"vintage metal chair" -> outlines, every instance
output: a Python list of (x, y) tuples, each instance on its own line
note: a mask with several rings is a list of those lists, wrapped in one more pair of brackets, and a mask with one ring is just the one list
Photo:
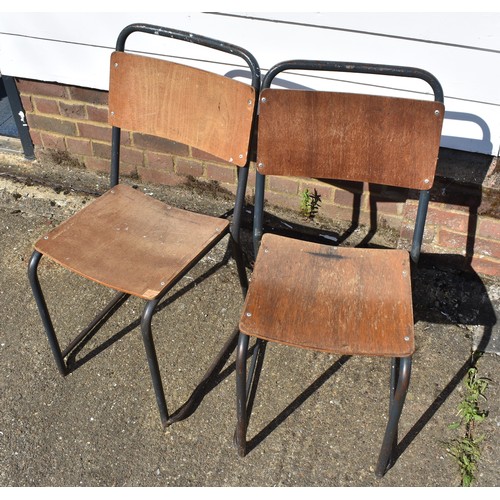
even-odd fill
[[(157, 304), (187, 272), (225, 236), (230, 233), (242, 288), (246, 292), (247, 278), (239, 243), (240, 218), (248, 178), (249, 149), (260, 82), (260, 71), (257, 61), (248, 51), (227, 43), (190, 33), (146, 24), (134, 24), (125, 28), (118, 37), (115, 51), (110, 57), (109, 122), (112, 126), (111, 188), (88, 206), (37, 241), (29, 266), (29, 279), (58, 369), (65, 376), (70, 370), (66, 358), (111, 312), (131, 295), (145, 299), (146, 303), (141, 319), (141, 329), (154, 388), (163, 426), (170, 424), (151, 328), (152, 317)], [(119, 184), (120, 133), (122, 129), (158, 136), (189, 145), (235, 165), (238, 171), (238, 187), (231, 225), (227, 219), (209, 216), (171, 207), (127, 185)], [(43, 255), (73, 272), (117, 291), (115, 297), (81, 333), (64, 349), (60, 348), (37, 274), (38, 265)], [(249, 72), (252, 85), (210, 72), (156, 58), (125, 52), (125, 41), (135, 31), (204, 46), (236, 56), (242, 59)]]
[[(420, 190), (419, 206), (411, 252), (411, 261), (418, 262), (431, 185), (435, 174), (444, 110), (442, 89), (435, 77), (425, 71), (412, 68), (351, 63), (297, 60), (278, 64), (266, 74), (261, 90), (257, 150), (257, 171), (254, 222), (254, 246), (257, 256), (240, 323), (240, 335), (237, 350), (237, 425), (235, 440), (240, 456), (246, 453), (246, 436), (249, 416), (248, 397), (255, 389), (253, 385), (255, 358), (267, 341), (342, 355), (382, 356), (392, 358), (389, 418), (376, 470), (378, 477), (382, 476), (390, 465), (397, 438), (397, 427), (408, 387), (414, 343), (410, 257), (407, 250), (335, 247), (264, 232), (263, 219), (265, 176), (280, 175), (358, 181)], [(334, 71), (396, 76), (422, 79), (432, 86), (435, 101), (346, 93), (270, 88), (274, 77), (286, 70)], [(253, 361), (247, 373), (249, 336), (257, 338)]]

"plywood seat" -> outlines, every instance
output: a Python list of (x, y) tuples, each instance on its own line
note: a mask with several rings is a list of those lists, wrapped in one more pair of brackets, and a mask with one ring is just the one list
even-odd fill
[(153, 299), (173, 282), (208, 247), (218, 242), (228, 231), (229, 221), (171, 207), (126, 185), (121, 184), (116, 186), (35, 243), (36, 250), (65, 267), (87, 278), (114, 289), (146, 299)]
[(294, 346), (339, 354), (354, 355), (371, 355), (397, 357), (410, 356), (414, 350), (412, 302), (408, 251), (390, 249), (386, 250), (336, 247), (265, 234), (262, 240), (240, 324), (240, 330), (247, 335)]

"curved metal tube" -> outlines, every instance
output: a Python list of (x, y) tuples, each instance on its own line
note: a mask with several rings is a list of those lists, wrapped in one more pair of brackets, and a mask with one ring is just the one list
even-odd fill
[[(399, 368), (397, 368), (397, 375), (393, 378), (397, 380), (394, 393), (391, 398), (391, 402), (389, 412), (389, 417), (376, 469), (375, 473), (378, 478), (382, 477), (390, 464), (397, 439), (397, 431), (399, 421), (402, 411), (410, 381), (412, 357), (399, 358)], [(396, 361), (396, 367), (398, 364), (396, 359)]]
[(353, 62), (310, 60), (299, 60), (294, 60), (284, 61), (272, 67), (266, 74), (263, 80), (262, 89), (269, 88), (276, 75), (287, 70), (306, 70), (323, 71), (346, 72), (373, 74), (404, 77), (421, 79), (429, 84), (434, 92), (435, 100), (442, 103), (444, 99), (444, 94), (440, 83), (434, 75), (427, 71), (419, 68), (403, 66), (383, 65), (377, 65)]
[(64, 360), (59, 343), (56, 337), (52, 321), (49, 314), (45, 299), (42, 292), (37, 273), (39, 263), (43, 254), (35, 250), (30, 259), (28, 267), (28, 275), (33, 294), (48, 338), (49, 344), (59, 371), (63, 376), (67, 375), (68, 369)]
[(237, 403), (237, 425), (235, 435), (235, 442), (239, 456), (244, 457), (246, 453), (246, 446), (247, 416), (247, 398), (248, 394), (247, 387), (246, 360), (248, 348), (249, 340), (248, 336), (240, 332), (236, 355), (236, 381)]
[(152, 334), (151, 326), (152, 318), (155, 309), (158, 304), (160, 299), (155, 299), (148, 302), (145, 307), (141, 319), (141, 330), (148, 363), (151, 375), (157, 403), (159, 410), (162, 424), (164, 428), (168, 425), (168, 412), (158, 362)]
[(258, 62), (252, 54), (242, 47), (200, 35), (192, 33), (160, 26), (148, 24), (134, 23), (124, 28), (119, 35), (116, 44), (116, 51), (123, 51), (125, 47), (125, 43), (129, 35), (135, 32), (142, 32), (207, 46), (214, 49), (227, 53), (235, 55), (243, 59), (251, 69), (252, 77), (252, 84), (256, 89), (258, 94), (260, 83), (260, 68)]

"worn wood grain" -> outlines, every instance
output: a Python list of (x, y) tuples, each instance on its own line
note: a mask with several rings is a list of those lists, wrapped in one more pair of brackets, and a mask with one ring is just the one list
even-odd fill
[(413, 316), (409, 260), (408, 252), (402, 250), (382, 249), (343, 248), (302, 241), (269, 234), (264, 234), (262, 241), (240, 323), (240, 328), (245, 334), (285, 344), (332, 353), (352, 355), (407, 356), (414, 352)]
[(205, 250), (206, 246), (219, 241), (227, 232), (229, 225), (227, 220), (185, 211), (171, 207), (126, 185), (117, 185), (38, 241), (35, 245), (36, 250), (74, 272), (109, 287), (146, 299), (153, 299), (176, 279)]
[(260, 173), (268, 175), (283, 175), (359, 181), (418, 189), (430, 189), (434, 180), (444, 109), (443, 104), (435, 102), (379, 96), (295, 90), (267, 89), (262, 92), (260, 108), (257, 165)]
[(162, 137), (189, 145), (211, 154), (225, 161), (241, 166), (246, 165), (255, 98), (254, 89), (247, 84), (216, 74), (163, 60), (128, 53), (114, 52), (111, 58), (109, 106), (109, 123), (117, 127)]

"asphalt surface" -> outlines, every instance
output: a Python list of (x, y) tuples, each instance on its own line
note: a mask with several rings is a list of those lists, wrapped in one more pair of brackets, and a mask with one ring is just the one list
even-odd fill
[[(483, 437), (476, 486), (495, 487), (500, 485), (498, 440), (500, 421), (498, 334), (499, 281), (457, 269), (451, 259), (424, 258), (414, 278), (416, 350), (410, 388), (400, 424), (396, 463), (381, 480), (375, 477), (374, 470), (387, 418), (389, 360), (372, 358), (344, 358), (269, 344), (266, 350), (249, 427), (250, 452), (240, 459), (232, 443), (235, 424), (234, 353), (207, 388), (194, 414), (162, 431), (139, 329), (143, 302), (132, 298), (73, 356), (73, 372), (63, 378), (56, 369), (28, 283), (26, 266), (36, 239), (105, 189), (107, 178), (57, 165), (24, 162), (14, 154), (0, 156), (0, 308), (2, 316), (0, 331), (0, 487), (65, 486), (208, 486), (291, 486), (457, 487), (461, 482), (457, 464), (447, 451), (452, 440), (462, 437), (460, 430), (450, 429), (465, 394), (464, 381), (474, 345), (487, 352), (477, 362), (479, 376), (490, 378), (486, 401), (481, 402), (489, 416), (475, 428)], [(223, 241), (162, 301), (152, 323), (170, 412), (175, 411), (188, 398), (237, 323), (243, 301), (234, 263), (225, 260), (226, 246)], [(39, 274), (63, 345), (84, 327), (110, 295), (107, 290), (43, 261)], [(231, 206), (228, 197), (192, 184), (187, 188), (137, 186), (173, 204), (206, 213), (222, 214)]]

